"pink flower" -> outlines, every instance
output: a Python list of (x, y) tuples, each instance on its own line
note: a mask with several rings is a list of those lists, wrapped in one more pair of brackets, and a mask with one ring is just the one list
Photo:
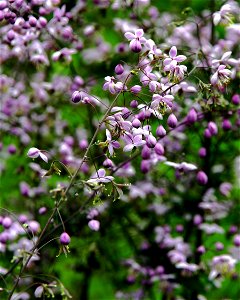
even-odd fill
[(106, 78), (105, 76), (105, 81), (106, 81), (103, 86), (103, 90), (110, 90), (108, 91), (112, 94), (114, 94), (121, 91), (123, 88), (123, 83), (121, 82), (114, 83), (116, 82), (114, 82), (115, 78), (113, 77), (107, 76)]
[(124, 152), (128, 152), (132, 150), (134, 147), (138, 147), (143, 145), (147, 143), (146, 142), (145, 140), (142, 140), (142, 135), (137, 135), (133, 137), (133, 139), (129, 138), (131, 137), (126, 136), (126, 138), (128, 141), (129, 142), (123, 149)]
[(217, 70), (212, 76), (210, 80), (210, 81), (212, 85), (216, 85), (221, 87), (223, 84), (227, 84), (228, 83), (230, 79), (231, 71), (227, 69), (225, 65), (220, 65)]
[(114, 180), (114, 177), (112, 176), (106, 176), (106, 171), (103, 169), (99, 169), (96, 173), (96, 174), (91, 177), (92, 178), (88, 180), (87, 183), (93, 184), (102, 183), (108, 183)]
[(120, 148), (120, 146), (119, 142), (115, 141), (112, 141), (112, 137), (110, 132), (107, 128), (106, 130), (107, 142), (109, 153), (112, 157), (114, 153), (114, 148)]
[(183, 55), (178, 55), (177, 57), (177, 49), (174, 45), (170, 50), (169, 53), (169, 57), (165, 59), (163, 63), (165, 67), (164, 68), (165, 71), (169, 71), (173, 69), (177, 66), (177, 63), (184, 61), (187, 57)]
[(142, 44), (144, 44), (146, 43), (146, 39), (143, 37), (144, 31), (141, 29), (137, 29), (136, 31), (135, 29), (135, 34), (134, 34), (130, 32), (126, 32), (124, 35), (127, 39), (131, 41), (130, 44), (130, 48), (132, 51), (137, 53), (141, 51), (142, 49)]

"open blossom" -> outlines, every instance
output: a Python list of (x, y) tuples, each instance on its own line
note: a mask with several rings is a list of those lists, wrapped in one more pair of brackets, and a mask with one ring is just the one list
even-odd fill
[(228, 83), (230, 79), (231, 71), (227, 69), (225, 65), (220, 65), (215, 73), (212, 75), (210, 80), (212, 85), (223, 86), (221, 85), (226, 84)]
[(230, 23), (231, 21), (231, 14), (229, 14), (235, 10), (235, 9), (233, 5), (228, 3), (221, 7), (220, 11), (215, 12), (213, 15), (213, 21), (214, 25), (218, 25), (222, 20), (227, 21), (227, 23)]
[(110, 132), (107, 128), (106, 130), (107, 144), (109, 152), (110, 155), (112, 156), (114, 152), (114, 148), (120, 148), (120, 146), (119, 142), (115, 141), (112, 140), (112, 137)]
[(31, 148), (30, 148), (27, 154), (28, 157), (33, 158), (33, 159), (39, 157), (40, 155), (41, 159), (42, 159), (46, 162), (48, 162), (48, 160), (47, 156), (43, 153), (42, 154), (43, 150), (39, 150), (38, 148), (33, 147)]
[(145, 140), (142, 140), (142, 135), (140, 134), (135, 136), (131, 139), (130, 137), (126, 136), (126, 139), (128, 143), (123, 149), (124, 153), (125, 152), (131, 151), (134, 147), (138, 147), (143, 145), (147, 143), (146, 142)]
[(106, 176), (106, 171), (104, 169), (100, 169), (96, 172), (97, 173), (90, 178), (92, 179), (90, 179), (86, 182), (92, 184), (99, 183), (108, 183), (114, 180), (114, 177), (112, 176)]
[(105, 81), (106, 81), (103, 86), (103, 90), (110, 90), (108, 91), (112, 94), (114, 94), (121, 91), (123, 88), (123, 84), (124, 83), (120, 82), (115, 83), (114, 81), (116, 79), (112, 76), (113, 77), (108, 76), (106, 78), (105, 76)]
[(144, 31), (141, 29), (137, 29), (136, 31), (135, 29), (135, 34), (134, 34), (130, 32), (126, 32), (124, 35), (127, 39), (131, 41), (130, 44), (130, 48), (132, 51), (137, 53), (141, 51), (142, 49), (142, 44), (145, 44), (146, 40), (143, 36), (144, 35)]
[(171, 166), (178, 170), (182, 172), (192, 171), (197, 169), (198, 168), (194, 165), (189, 163), (184, 162), (180, 163), (176, 163), (168, 161), (167, 161), (163, 163), (169, 166)]
[(223, 254), (224, 255), (216, 256), (214, 257), (212, 261), (212, 267), (211, 271), (209, 275), (209, 279), (212, 280), (218, 277), (218, 276), (222, 276), (230, 274), (234, 269), (237, 260), (233, 258), (229, 255)]
[(161, 109), (161, 106), (165, 106), (167, 109), (171, 109), (173, 105), (172, 100), (173, 102), (174, 97), (172, 95), (168, 95), (162, 96), (158, 94), (154, 94), (152, 98), (153, 102), (152, 100), (151, 107), (153, 109), (158, 109), (160, 107)]

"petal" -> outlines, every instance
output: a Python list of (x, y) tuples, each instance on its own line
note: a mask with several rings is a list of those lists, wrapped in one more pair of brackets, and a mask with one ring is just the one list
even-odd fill
[(173, 48), (172, 46), (169, 52), (169, 56), (172, 58), (176, 57), (177, 53), (177, 49), (174, 45)]
[(107, 129), (106, 130), (106, 136), (108, 141), (112, 141), (110, 140), (112, 139), (110, 131)]
[(101, 168), (101, 169), (98, 170), (96, 175), (99, 177), (105, 177), (106, 171), (105, 170)]
[(112, 144), (114, 148), (120, 148), (120, 143), (117, 141), (113, 141)]
[(48, 159), (46, 155), (41, 152), (39, 152), (40, 157), (47, 163), (48, 163)]
[(126, 145), (123, 149), (124, 152), (128, 152), (132, 150), (134, 147), (134, 145), (133, 144), (129, 144), (127, 145)]
[(124, 35), (128, 40), (132, 40), (135, 39), (135, 35), (134, 34), (130, 32), (126, 32)]
[(135, 36), (139, 38), (143, 36), (144, 34), (144, 33), (143, 29), (137, 29), (135, 32)]
[(232, 52), (233, 51), (228, 51), (224, 53), (221, 59), (222, 61), (226, 60), (231, 56)]
[(163, 63), (164, 67), (165, 66), (171, 63), (172, 59), (170, 58), (166, 58)]
[(213, 22), (215, 26), (218, 25), (219, 21), (220, 23), (221, 17), (221, 16), (219, 12), (217, 12), (213, 14)]
[(216, 71), (211, 78), (210, 81), (212, 85), (215, 85), (216, 84), (218, 80), (218, 75)]
[(177, 62), (181, 62), (187, 59), (188, 58), (184, 55), (179, 55), (175, 57), (175, 59)]

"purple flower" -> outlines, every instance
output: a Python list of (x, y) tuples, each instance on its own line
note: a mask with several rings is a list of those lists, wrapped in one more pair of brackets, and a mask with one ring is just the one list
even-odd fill
[(33, 159), (39, 157), (40, 155), (41, 159), (43, 159), (47, 164), (48, 160), (48, 159), (46, 155), (41, 152), (45, 150), (40, 150), (37, 148), (33, 147), (31, 148), (30, 148), (27, 154), (28, 157), (33, 158)]
[(176, 46), (172, 46), (169, 52), (169, 57), (165, 59), (163, 63), (165, 67), (164, 70), (167, 71), (171, 70), (171, 69), (176, 67), (177, 63), (184, 61), (187, 57), (183, 55), (178, 55), (177, 57), (177, 50)]
[(230, 70), (226, 69), (226, 66), (224, 65), (220, 65), (217, 70), (211, 77), (210, 81), (212, 85), (216, 85), (220, 87), (224, 84), (227, 84), (230, 80), (230, 75), (232, 74)]
[(173, 103), (172, 102), (174, 98), (172, 95), (168, 95), (162, 96), (158, 94), (154, 94), (152, 98), (151, 108), (154, 109), (161, 109), (163, 105), (164, 106), (168, 109), (171, 109), (173, 107)]
[(69, 235), (65, 232), (63, 232), (60, 236), (60, 243), (63, 245), (68, 245), (70, 243), (71, 239)]
[(37, 298), (41, 298), (44, 291), (44, 290), (43, 286), (38, 286), (35, 291), (34, 294), (35, 297)]
[(112, 141), (112, 137), (110, 132), (107, 128), (106, 130), (107, 142), (109, 153), (112, 157), (114, 153), (114, 148), (120, 148), (120, 146), (119, 142), (115, 141)]
[(146, 43), (146, 39), (143, 37), (144, 33), (145, 32), (141, 29), (137, 29), (136, 31), (135, 29), (135, 34), (134, 34), (130, 32), (126, 32), (124, 35), (127, 39), (131, 41), (130, 44), (130, 48), (133, 52), (138, 53), (142, 50), (142, 44), (144, 44)]
[(103, 86), (103, 90), (110, 90), (108, 91), (112, 94), (116, 94), (116, 93), (121, 91), (123, 88), (123, 83), (121, 82), (114, 83), (116, 82), (114, 82), (115, 78), (113, 77), (107, 76), (106, 78), (105, 76), (105, 81), (106, 81)]
[(90, 179), (86, 182), (90, 184), (94, 183), (92, 184), (103, 183), (108, 183), (114, 180), (114, 177), (112, 176), (106, 176), (106, 171), (104, 169), (100, 169), (96, 172), (97, 173), (90, 178), (92, 179)]
[(123, 149), (124, 152), (128, 152), (132, 150), (135, 147), (139, 147), (147, 143), (146, 142), (146, 141), (142, 139), (142, 135), (141, 134), (134, 136), (132, 140), (129, 136), (126, 136), (126, 139), (128, 143)]
[(94, 231), (98, 231), (100, 228), (100, 222), (97, 220), (90, 220), (88, 223), (89, 228)]

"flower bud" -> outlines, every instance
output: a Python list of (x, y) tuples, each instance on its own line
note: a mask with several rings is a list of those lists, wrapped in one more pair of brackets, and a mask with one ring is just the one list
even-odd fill
[(170, 114), (167, 120), (167, 123), (170, 128), (175, 128), (177, 125), (178, 121), (175, 115), (173, 113), (171, 114)]
[(11, 41), (15, 38), (15, 32), (13, 30), (9, 30), (7, 34), (7, 38), (10, 42)]
[(92, 220), (88, 222), (88, 225), (90, 229), (94, 231), (98, 231), (100, 228), (100, 222), (97, 220)]
[(6, 0), (2, 0), (0, 3), (0, 10), (5, 10), (3, 9), (7, 8), (8, 5)]
[(141, 165), (141, 172), (145, 174), (149, 172), (151, 167), (151, 165), (149, 161), (147, 160), (142, 160)]
[(16, 149), (15, 145), (9, 145), (8, 149), (8, 153), (11, 154), (15, 154), (17, 149)]
[(212, 135), (209, 129), (207, 129), (209, 128), (205, 129), (204, 133), (204, 137), (207, 138), (211, 138), (212, 136)]
[(142, 149), (141, 154), (142, 158), (145, 159), (145, 160), (150, 158), (151, 154), (151, 149), (146, 145), (144, 145)]
[(236, 94), (232, 96), (232, 103), (235, 105), (239, 105), (240, 103), (240, 95), (238, 94)]
[(223, 130), (227, 131), (231, 129), (232, 125), (230, 121), (228, 119), (224, 119), (226, 120), (223, 120), (222, 125)]
[(157, 143), (154, 148), (155, 153), (161, 156), (164, 155), (164, 151), (165, 153), (164, 148), (162, 145), (163, 144)]
[(69, 235), (65, 232), (63, 232), (60, 236), (60, 243), (63, 245), (68, 245), (70, 243), (71, 239)]
[(209, 130), (212, 135), (217, 135), (218, 131), (218, 129), (216, 123), (215, 123), (211, 121), (211, 122), (208, 123), (208, 128)]
[(40, 215), (44, 215), (47, 211), (47, 208), (46, 207), (43, 207), (39, 208), (38, 212)]
[(165, 128), (161, 125), (157, 127), (156, 134), (157, 136), (162, 138), (163, 137), (166, 135), (166, 131)]
[(224, 182), (220, 185), (219, 190), (220, 191), (222, 195), (227, 196), (229, 196), (232, 188), (232, 184), (228, 182)]
[(79, 143), (79, 147), (82, 151), (83, 150), (87, 149), (88, 145), (88, 143), (86, 139), (84, 139), (80, 141)]
[(201, 224), (202, 222), (202, 216), (198, 214), (194, 216), (193, 220), (193, 224), (197, 226)]
[(37, 20), (34, 16), (30, 16), (29, 19), (29, 21), (28, 21), (31, 27), (35, 27), (37, 24)]
[(114, 165), (111, 159), (107, 158), (103, 163), (103, 166), (107, 168), (113, 168), (114, 166)]
[(200, 147), (198, 154), (200, 155), (198, 156), (202, 158), (206, 157), (207, 153), (206, 148), (202, 147), (201, 149)]
[(5, 217), (2, 222), (2, 226), (6, 229), (9, 229), (10, 228), (12, 224), (12, 220), (8, 217)]
[(81, 93), (78, 91), (74, 91), (72, 95), (72, 98), (71, 99), (73, 103), (79, 103), (81, 101), (82, 97)]
[(154, 148), (157, 142), (156, 138), (152, 135), (148, 135), (150, 136), (147, 136), (146, 141), (146, 145), (150, 148)]
[(138, 101), (136, 100), (132, 100), (130, 103), (130, 107), (133, 108), (137, 108), (138, 104)]
[(188, 114), (187, 115), (187, 122), (190, 124), (192, 124), (197, 121), (197, 113), (194, 108), (191, 108)]
[(141, 125), (141, 123), (139, 119), (135, 118), (132, 122), (132, 126), (136, 128), (139, 128)]
[(133, 94), (137, 94), (142, 91), (140, 90), (142, 89), (140, 85), (134, 85), (134, 86), (130, 88), (130, 90)]
[(124, 70), (124, 66), (123, 68), (122, 64), (118, 64), (115, 68), (115, 72), (118, 76), (119, 75), (123, 74)]
[(235, 235), (234, 238), (234, 244), (236, 247), (240, 247), (240, 235), (238, 234), (239, 235)]
[(40, 17), (38, 21), (40, 26), (44, 28), (45, 26), (46, 28), (47, 23), (47, 19), (43, 17)]
[(208, 181), (208, 177), (207, 176), (203, 171), (199, 171), (197, 174), (197, 182), (201, 185), (206, 185)]
[(216, 242), (215, 245), (216, 250), (221, 251), (224, 249), (224, 245), (220, 242)]
[(202, 245), (197, 248), (197, 252), (200, 254), (204, 254), (206, 251), (205, 247)]

